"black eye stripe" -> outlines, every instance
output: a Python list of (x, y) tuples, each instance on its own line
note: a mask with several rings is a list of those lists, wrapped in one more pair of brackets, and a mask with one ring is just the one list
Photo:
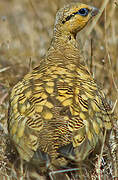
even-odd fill
[(68, 22), (71, 18), (71, 17), (75, 16), (72, 14), (71, 15), (66, 17), (64, 22), (63, 20), (62, 23), (64, 24), (67, 20)]
[[(80, 10), (66, 17), (65, 20), (62, 21), (63, 24), (68, 21), (77, 14), (81, 14), (79, 12), (81, 9)], [(85, 8), (88, 12), (89, 12), (89, 10)], [(83, 7), (83, 9), (84, 9), (84, 8)]]
[(62, 21), (63, 25), (66, 21), (68, 21), (77, 14), (78, 14), (78, 11), (66, 17), (64, 21)]

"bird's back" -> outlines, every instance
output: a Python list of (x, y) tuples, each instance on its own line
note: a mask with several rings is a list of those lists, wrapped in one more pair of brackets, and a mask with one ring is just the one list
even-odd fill
[(10, 97), (10, 101), (8, 125), (8, 129), (11, 137), (19, 153), (21, 158), (27, 161), (39, 161), (37, 162), (40, 166), (47, 165), (50, 161), (54, 166), (66, 165), (68, 159), (77, 162), (82, 161), (103, 142), (104, 129), (111, 129), (112, 110), (107, 102), (105, 97), (101, 90), (99, 89), (84, 63), (84, 60), (78, 47), (75, 39), (76, 31), (80, 30), (85, 26), (92, 16), (96, 15), (97, 9), (78, 3), (61, 10), (60, 16), (57, 19), (54, 31), (54, 37), (50, 48), (44, 60), (31, 72), (24, 77), (23, 80), (16, 84), (12, 90)]
[[(103, 102), (105, 98), (102, 92), (98, 88), (96, 84), (85, 66), (68, 62), (66, 57), (64, 57), (57, 51), (55, 57), (53, 52), (54, 63), (50, 62), (49, 60), (45, 60), (37, 67), (30, 73), (26, 75), (22, 81), (21, 81), (13, 88), (10, 99), (9, 122), (9, 130), (12, 137), (17, 146), (19, 151), (22, 158), (28, 160), (32, 157), (34, 152), (39, 148), (43, 151), (48, 153), (50, 156), (55, 158), (58, 155), (57, 150), (59, 148), (72, 143), (73, 147), (79, 151), (78, 160), (83, 160), (87, 155), (90, 152), (94, 149), (96, 145), (103, 137), (104, 121), (108, 121), (106, 125), (110, 128), (110, 120), (107, 111), (104, 106), (104, 102)], [(83, 144), (86, 144), (87, 148), (83, 151)], [(70, 57), (73, 63), (74, 57)], [(57, 63), (56, 58), (61, 60)]]

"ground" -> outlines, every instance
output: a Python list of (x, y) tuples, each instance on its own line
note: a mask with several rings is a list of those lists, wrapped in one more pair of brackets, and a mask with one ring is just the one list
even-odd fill
[[(53, 33), (53, 27), (56, 11), (65, 4), (74, 1), (70, 0), (42, 0), (44, 1), (36, 0), (1, 0), (0, 3), (0, 137), (0, 179), (6, 179), (10, 180), (19, 179), (30, 179), (32, 175), (35, 179), (39, 179), (39, 175), (35, 172), (30, 172), (23, 168), (21, 163), (21, 168), (17, 169), (12, 163), (12, 157), (14, 160), (15, 152), (10, 153), (6, 150), (6, 146), (10, 146), (8, 133), (7, 130), (7, 119), (9, 96), (11, 89), (27, 72), (40, 63), (40, 59), (44, 56), (50, 44)], [(99, 18), (94, 21), (94, 25), (90, 23), (81, 33), (81, 36), (78, 35), (78, 42), (82, 41), (83, 51), (85, 61), (94, 77), (102, 88), (107, 97), (112, 101), (113, 106), (113, 110), (118, 115), (118, 105), (117, 101), (118, 93), (118, 22), (118, 1), (112, 0), (84, 0), (81, 2), (90, 4), (100, 8)], [(114, 120), (113, 125), (113, 131), (110, 137), (109, 148), (105, 146), (101, 155), (101, 165), (99, 165), (99, 157), (96, 157), (95, 168), (85, 174), (88, 179), (112, 179), (118, 176), (117, 171), (117, 163), (115, 151), (116, 147), (116, 137), (118, 133), (118, 121)], [(46, 178), (40, 176), (40, 180), (44, 180)], [(111, 156), (108, 152), (108, 149), (111, 150)], [(100, 173), (99, 171), (99, 166), (101, 169)], [(113, 135), (115, 131), (116, 135)]]

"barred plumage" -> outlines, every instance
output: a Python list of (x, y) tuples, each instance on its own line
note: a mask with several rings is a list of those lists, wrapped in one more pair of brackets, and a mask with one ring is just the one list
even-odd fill
[(113, 118), (112, 108), (108, 104), (104, 95), (92, 77), (83, 61), (84, 61), (76, 41), (76, 35), (88, 22), (91, 18), (97, 14), (98, 9), (81, 3), (74, 3), (64, 7), (57, 13), (54, 31), (54, 34), (51, 45), (45, 57), (41, 62), (40, 65), (31, 72), (25, 76), (23, 80), (16, 84), (12, 90), (10, 97), (10, 101), (8, 125), (9, 133), (19, 153), (21, 158), (29, 162), (38, 162), (39, 166), (48, 163), (48, 167), (50, 170), (50, 166), (57, 167), (67, 164), (67, 159), (69, 159), (77, 162), (82, 161), (95, 149), (98, 144), (102, 144), (104, 128), (111, 129), (111, 118)]

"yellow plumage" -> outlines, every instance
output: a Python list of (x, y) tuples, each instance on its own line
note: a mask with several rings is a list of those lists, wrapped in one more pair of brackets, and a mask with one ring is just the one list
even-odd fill
[(21, 158), (29, 162), (35, 161), (35, 156), (37, 152), (39, 155), (38, 160), (39, 167), (49, 162), (48, 167), (50, 170), (50, 166), (56, 167), (63, 165), (67, 165), (67, 159), (73, 160), (77, 162), (82, 161), (95, 149), (97, 145), (102, 143), (104, 131), (104, 127), (110, 129), (111, 125), (110, 119), (113, 118), (110, 106), (106, 106), (107, 103), (103, 94), (96, 84), (93, 78), (84, 64), (83, 59), (76, 40), (76, 35), (88, 22), (91, 18), (97, 14), (98, 9), (81, 3), (75, 3), (68, 5), (58, 11), (54, 29), (54, 34), (51, 45), (45, 57), (41, 62), (40, 65), (31, 72), (25, 76), (23, 80), (16, 84), (12, 90), (10, 97), (10, 101), (8, 125), (9, 133), (19, 153)]

